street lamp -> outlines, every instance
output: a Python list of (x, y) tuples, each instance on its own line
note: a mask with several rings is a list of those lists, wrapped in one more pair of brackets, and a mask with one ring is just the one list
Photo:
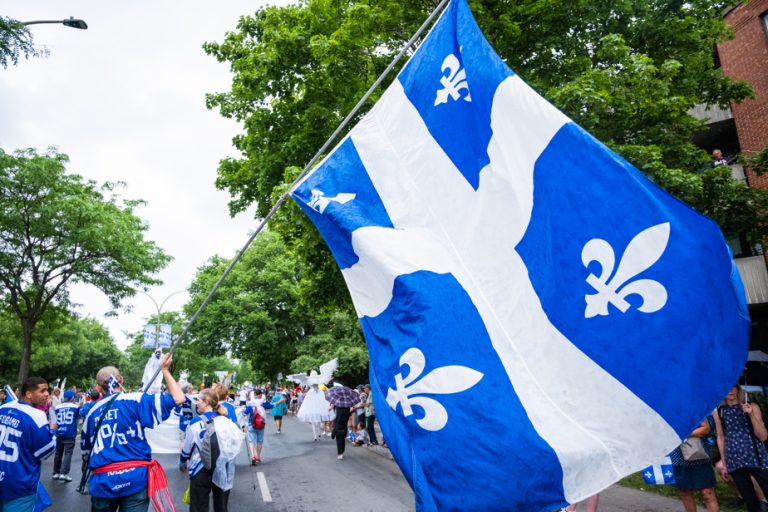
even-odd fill
[(149, 297), (152, 301), (156, 308), (157, 313), (156, 322), (156, 335), (155, 339), (156, 345), (155, 349), (157, 350), (160, 346), (160, 317), (163, 307), (169, 298), (175, 295), (186, 292), (186, 290), (179, 290), (167, 296), (162, 302), (159, 306), (156, 300), (150, 295), (143, 291), (139, 292)]
[(71, 16), (69, 19), (59, 20), (41, 20), (33, 21), (21, 22), (24, 26), (35, 24), (62, 24), (65, 26), (84, 30), (88, 28), (87, 24), (84, 20), (80, 19), (75, 19)]

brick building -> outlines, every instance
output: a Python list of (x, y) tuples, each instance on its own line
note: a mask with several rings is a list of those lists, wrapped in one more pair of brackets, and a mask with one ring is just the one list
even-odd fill
[[(708, 129), (694, 137), (694, 142), (709, 152), (716, 148), (721, 149), (728, 160), (734, 177), (746, 182), (749, 186), (768, 189), (768, 175), (758, 176), (749, 170), (745, 172), (735, 159), (740, 155), (747, 155), (762, 150), (768, 143), (768, 0), (752, 0), (738, 3), (725, 11), (724, 20), (733, 27), (736, 36), (733, 40), (717, 45), (716, 60), (727, 77), (748, 82), (755, 92), (755, 98), (746, 100), (739, 104), (732, 104), (730, 109), (708, 108), (700, 107), (691, 112), (698, 117), (708, 119)], [(752, 324), (751, 349), (768, 353), (768, 271), (763, 245), (749, 246), (743, 240), (733, 239), (728, 241), (733, 251), (738, 269), (744, 283)], [(748, 383), (768, 385), (768, 362), (752, 362), (746, 375)], [(755, 352), (750, 355), (751, 359), (758, 357), (768, 360), (768, 356)]]
[[(755, 99), (747, 99), (743, 103), (732, 105), (732, 115), (740, 152), (746, 154), (756, 152), (768, 145), (768, 0), (752, 0), (729, 8), (725, 15), (725, 21), (734, 28), (736, 36), (734, 40), (718, 45), (719, 60), (723, 71), (730, 78), (744, 80), (750, 84), (755, 92)], [(768, 175), (758, 176), (747, 171), (747, 181), (750, 186), (768, 189)]]

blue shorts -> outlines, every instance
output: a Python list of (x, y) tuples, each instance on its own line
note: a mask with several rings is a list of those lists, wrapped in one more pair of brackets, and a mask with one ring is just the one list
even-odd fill
[(264, 429), (248, 429), (248, 436), (247, 442), (250, 444), (263, 444), (264, 436)]

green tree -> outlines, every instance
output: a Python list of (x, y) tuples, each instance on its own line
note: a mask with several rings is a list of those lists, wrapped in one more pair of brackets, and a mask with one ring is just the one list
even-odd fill
[[(284, 244), (276, 233), (265, 231), (246, 252), (242, 259), (223, 283), (218, 292), (200, 315), (191, 330), (192, 343), (201, 354), (211, 355), (225, 355), (249, 361), (256, 375), (266, 378), (273, 378), (280, 372), (285, 372), (297, 354), (297, 346), (312, 329), (303, 306), (299, 303), (296, 261), (286, 250)], [(217, 256), (210, 259), (198, 272), (189, 288), (191, 297), (184, 309), (190, 317), (198, 308), (228, 264), (228, 260)]]
[(21, 358), (18, 376), (21, 382), (28, 376), (34, 330), (48, 308), (54, 305), (64, 310), (69, 305), (68, 286), (75, 282), (93, 285), (108, 297), (113, 308), (119, 308), (123, 299), (135, 294), (135, 287), (158, 284), (152, 275), (164, 267), (170, 259), (154, 242), (144, 239), (148, 226), (134, 213), (142, 201), (122, 199), (114, 193), (115, 184), (107, 183), (100, 187), (94, 182), (66, 172), (67, 156), (51, 149), (41, 155), (31, 148), (8, 154), (0, 149), (0, 282), (3, 286), (1, 300), (16, 316), (21, 326)]
[[(107, 329), (97, 320), (90, 318), (80, 318), (65, 310), (50, 306), (36, 327), (35, 336), (36, 342), (33, 348), (30, 363), (30, 373), (44, 377), (50, 382), (58, 378), (67, 378), (67, 383), (85, 387), (92, 385), (98, 369), (107, 365), (122, 365), (122, 354), (115, 345)], [(7, 310), (0, 313), (0, 348), (4, 355), (0, 364), (0, 384), (16, 381), (21, 358), (21, 327), (16, 316)]]
[[(484, 33), (502, 58), (547, 99), (662, 185), (719, 222), (728, 235), (767, 236), (764, 222), (756, 230), (743, 221), (752, 215), (763, 217), (764, 195), (722, 180), (718, 172), (700, 171), (708, 156), (690, 143), (691, 135), (703, 126), (687, 112), (696, 104), (724, 105), (752, 94), (747, 84), (726, 78), (714, 65), (713, 47), (733, 34), (721, 15), (728, 2), (717, 0), (646, 0), (607, 2), (580, 0), (565, 3), (543, 0), (500, 2), (493, 0), (470, 0), (470, 5)], [(221, 160), (216, 186), (231, 193), (230, 209), (234, 214), (255, 203), (259, 214), (264, 215), (298, 172), (347, 113), (437, 3), (429, 0), (402, 2), (391, 0), (305, 0), (289, 7), (266, 7), (240, 19), (235, 31), (227, 34), (222, 42), (204, 44), (205, 51), (221, 62), (228, 62), (234, 74), (231, 91), (208, 94), (207, 105), (244, 124), (245, 131), (233, 140), (242, 157)], [(321, 239), (295, 206), (288, 203), (271, 223), (300, 261), (300, 294), (304, 302), (319, 309), (347, 307), (349, 299), (339, 273)]]
[(8, 64), (16, 65), (20, 57), (24, 58), (45, 56), (49, 52), (43, 47), (38, 47), (34, 45), (33, 38), (31, 33), (28, 28), (18, 21), (7, 17), (0, 16), (0, 66), (7, 70)]

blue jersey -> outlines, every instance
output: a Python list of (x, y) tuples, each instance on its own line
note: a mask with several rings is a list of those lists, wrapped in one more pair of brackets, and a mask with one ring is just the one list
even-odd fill
[(59, 438), (66, 439), (74, 439), (77, 435), (77, 431), (79, 412), (78, 406), (71, 402), (65, 402), (59, 404), (54, 408), (54, 412), (58, 429), (57, 433)]
[(225, 402), (220, 403), (227, 409), (227, 417), (231, 420), (237, 425), (238, 423), (237, 415), (236, 411), (234, 407), (231, 403), (225, 401)]
[[(93, 449), (89, 462), (89, 468), (94, 469), (113, 463), (134, 460), (151, 461), (151, 450), (144, 433), (144, 428), (154, 428), (169, 417), (176, 404), (170, 394), (118, 393), (104, 417), (97, 436), (94, 436), (95, 427), (106, 405), (111, 399), (112, 395), (102, 398), (90, 411), (84, 423), (81, 438), (81, 447), (84, 453), (89, 451), (93, 442)], [(135, 494), (147, 487), (147, 467), (140, 467), (121, 471), (93, 474), (90, 480), (90, 495), (102, 498), (114, 498)]]
[(81, 406), (79, 416), (84, 419), (85, 419), (90, 411), (90, 409), (98, 402), (91, 401), (90, 402), (86, 402)]
[(174, 409), (175, 414), (179, 415), (179, 429), (183, 432), (185, 432), (193, 418), (196, 417), (195, 410), (195, 399), (185, 395), (185, 402)]
[(186, 466), (190, 478), (194, 477), (204, 466), (200, 454), (202, 443), (206, 430), (206, 425), (208, 421), (212, 421), (218, 414), (212, 411), (199, 416), (191, 420), (187, 429), (183, 446), (180, 455), (179, 466)]
[(55, 450), (55, 436), (50, 427), (45, 413), (22, 401), (15, 401), (0, 406), (0, 503), (31, 495), (36, 493), (40, 475), (41, 462)]

